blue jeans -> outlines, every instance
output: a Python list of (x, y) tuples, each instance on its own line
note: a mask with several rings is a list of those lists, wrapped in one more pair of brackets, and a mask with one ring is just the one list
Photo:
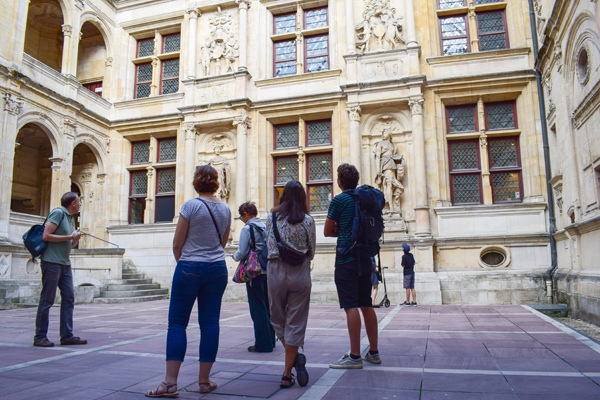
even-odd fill
[(73, 322), (74, 296), (73, 276), (71, 266), (42, 261), (41, 263), (42, 277), (42, 290), (36, 318), (36, 330), (34, 342), (38, 342), (47, 337), (49, 321), (49, 312), (55, 300), (57, 287), (61, 290), (60, 328), (60, 338), (62, 342), (73, 338), (72, 330)]
[(253, 321), (255, 341), (254, 347), (259, 351), (263, 352), (271, 352), (275, 346), (275, 333), (270, 320), (270, 316), (267, 281), (267, 275), (262, 274), (255, 278), (251, 281), (252, 285), (248, 282), (246, 284), (247, 294), (251, 317)]
[(197, 298), (198, 306), (198, 321), (201, 333), (199, 355), (199, 362), (215, 362), (219, 340), (219, 322), (222, 297), (228, 282), (225, 260), (211, 263), (179, 261), (176, 267), (172, 282), (170, 303), (168, 319), (168, 326), (166, 360), (184, 361), (187, 345), (186, 330), (194, 303)]

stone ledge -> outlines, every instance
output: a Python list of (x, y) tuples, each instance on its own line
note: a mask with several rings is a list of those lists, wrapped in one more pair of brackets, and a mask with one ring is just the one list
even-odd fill
[(283, 85), (291, 83), (310, 81), (319, 79), (330, 78), (336, 77), (341, 75), (342, 69), (336, 69), (334, 70), (330, 70), (318, 72), (298, 74), (285, 77), (281, 77), (269, 78), (261, 80), (255, 80), (256, 87), (260, 87), (278, 85)]

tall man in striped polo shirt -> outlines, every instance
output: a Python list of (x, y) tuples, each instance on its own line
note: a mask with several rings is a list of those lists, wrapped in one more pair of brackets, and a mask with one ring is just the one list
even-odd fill
[[(363, 365), (363, 360), (378, 364), (381, 363), (377, 345), (378, 336), (377, 317), (372, 305), (371, 292), (371, 275), (372, 271), (370, 258), (362, 256), (353, 252), (346, 254), (340, 250), (350, 246), (352, 235), (352, 228), (356, 202), (353, 196), (348, 192), (356, 188), (359, 180), (359, 173), (355, 167), (349, 164), (341, 164), (337, 170), (338, 176), (337, 183), (343, 192), (331, 200), (324, 230), (325, 237), (337, 237), (337, 245), (335, 269), (335, 280), (340, 306), (346, 312), (350, 341), (350, 353), (345, 355), (338, 361), (330, 364), (330, 368), (341, 369), (361, 369)], [(359, 310), (361, 310), (370, 344), (370, 349), (361, 359), (360, 342), (361, 320)]]

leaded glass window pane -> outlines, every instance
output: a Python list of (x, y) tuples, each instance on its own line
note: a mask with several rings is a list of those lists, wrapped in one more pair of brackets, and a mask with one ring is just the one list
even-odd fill
[(504, 0), (475, 0), (475, 4), (479, 5), (483, 4), (487, 4), (499, 2), (501, 2)]
[(288, 14), (290, 15), (275, 16), (275, 34), (278, 34), (290, 32), (294, 32), (296, 29), (296, 14)]
[(327, 8), (321, 8), (323, 9), (310, 10), (306, 12), (306, 25), (305, 29), (313, 29), (327, 26)]
[(317, 155), (309, 156), (309, 174), (308, 181), (327, 180), (332, 180), (331, 167), (331, 154), (325, 154), (323, 155)]
[(466, 36), (467, 33), (466, 28), (466, 21), (464, 17), (453, 17), (441, 19), (441, 25), (442, 37), (444, 38), (458, 36)]
[(464, 6), (464, 0), (439, 0), (439, 9), (448, 9), (462, 7)]
[(172, 35), (164, 37), (164, 52), (167, 53), (172, 52), (176, 52), (180, 50), (180, 34), (175, 34), (177, 35)]
[(295, 40), (280, 42), (275, 43), (275, 61), (281, 60), (296, 59), (296, 44)]
[(144, 98), (149, 97), (150, 93), (150, 84), (140, 84), (136, 86), (136, 98)]
[(149, 154), (150, 148), (149, 150), (150, 145), (149, 142), (142, 142), (140, 143), (135, 143), (133, 149), (133, 162), (134, 164), (139, 163), (145, 163), (149, 162)]
[(140, 65), (137, 67), (138, 71), (137, 76), (137, 81), (140, 82), (147, 82), (152, 80), (152, 65), (150, 64), (143, 64), (145, 65)]
[(320, 186), (310, 186), (309, 190), (310, 212), (324, 212), (328, 211), (329, 205), (331, 201), (332, 197), (332, 189), (331, 185), (324, 185)]
[(328, 57), (326, 56), (322, 56), (324, 57), (309, 58), (306, 60), (307, 64), (307, 72), (316, 72), (328, 70)]
[(165, 170), (158, 170), (158, 178), (157, 193), (168, 193), (175, 192), (176, 171), (173, 169), (169, 169)]
[(145, 39), (147, 40), (142, 40), (138, 42), (139, 44), (138, 53), (138, 57), (141, 57), (152, 56), (154, 52), (154, 46), (155, 44), (154, 39)]
[(175, 59), (171, 60), (168, 60), (163, 62), (163, 78), (171, 78), (178, 77), (179, 75), (179, 59)]
[(464, 132), (475, 131), (475, 123), (473, 107), (464, 107), (460, 108), (452, 108), (448, 109), (449, 119), (449, 133), (458, 132)]
[(518, 167), (517, 150), (517, 143), (515, 138), (508, 138), (506, 139), (489, 141), (490, 155), (490, 160), (491, 168), (502, 167)]
[(454, 201), (455, 204), (472, 203), (480, 203), (479, 176), (477, 175), (458, 175), (452, 177), (453, 181), (453, 185)]
[(323, 36), (310, 37), (306, 38), (307, 54), (308, 57), (316, 55), (324, 54), (328, 54), (328, 36), (327, 35)]
[(443, 55), (463, 54), (468, 53), (468, 44), (466, 38), (459, 39), (443, 40)]
[(175, 79), (176, 80), (172, 80), (164, 81), (163, 83), (162, 94), (166, 94), (175, 93), (178, 91), (179, 85), (179, 80)]
[(298, 162), (296, 158), (283, 158), (277, 160), (277, 184), (286, 183), (290, 181), (298, 180)]
[(138, 195), (147, 196), (147, 176), (145, 171), (143, 172), (136, 172), (131, 174), (132, 183), (131, 190), (131, 196)]
[(474, 169), (478, 169), (477, 154), (478, 150), (478, 146), (476, 141), (471, 141), (467, 142), (455, 142), (450, 144), (451, 148), (452, 164), (452, 170)]
[(292, 148), (298, 146), (298, 124), (288, 125), (280, 126), (276, 127), (276, 148)]
[(308, 126), (308, 145), (310, 146), (314, 145), (331, 144), (331, 138), (330, 129), (331, 121), (324, 121), (322, 122), (315, 122), (307, 124)]
[(176, 138), (171, 140), (164, 140), (160, 141), (159, 150), (159, 161), (169, 161), (176, 160), (177, 144)]
[(278, 77), (287, 76), (296, 74), (296, 61), (292, 61), (290, 62), (277, 63), (275, 69), (276, 67), (275, 76)]
[(513, 104), (499, 104), (497, 105), (490, 105), (486, 107), (487, 116), (488, 120), (488, 127), (490, 130), (497, 129), (511, 129), (515, 128), (513, 109)]
[(477, 14), (479, 33), (497, 32), (503, 32), (504, 30), (503, 16), (502, 12), (494, 12), (490, 13)]
[(492, 174), (492, 183), (494, 199), (494, 202), (513, 201), (520, 201), (521, 199), (519, 180), (519, 172), (514, 172), (512, 173), (498, 173)]
[(482, 35), (480, 38), (480, 51), (488, 51), (504, 49), (506, 48), (506, 38), (504, 34), (495, 34), (491, 35)]
[(131, 218), (130, 223), (133, 224), (141, 224), (143, 223), (143, 219), (145, 208), (145, 200), (141, 200), (133, 199), (130, 201), (131, 207)]

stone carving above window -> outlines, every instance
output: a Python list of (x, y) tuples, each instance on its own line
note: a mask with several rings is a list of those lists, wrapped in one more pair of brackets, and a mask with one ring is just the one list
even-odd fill
[(395, 49), (400, 47), (406, 45), (406, 40), (401, 34), (403, 27), (398, 21), (404, 17), (395, 17), (396, 9), (391, 7), (389, 0), (369, 0), (365, 5), (365, 9), (362, 15), (363, 19), (355, 28), (357, 36), (356, 46), (359, 53)]
[[(238, 49), (239, 47), (238, 40), (234, 38), (233, 32), (231, 32), (232, 19), (232, 15), (222, 12), (220, 5), (217, 12), (214, 16), (209, 18), (210, 34), (202, 48), (202, 56), (201, 61), (204, 77), (211, 76), (211, 65), (215, 64), (215, 71), (214, 75), (221, 75), (221, 68), (224, 68), (223, 73), (234, 72), (234, 64), (239, 55)], [(222, 59), (225, 63), (224, 67), (222, 64)]]

